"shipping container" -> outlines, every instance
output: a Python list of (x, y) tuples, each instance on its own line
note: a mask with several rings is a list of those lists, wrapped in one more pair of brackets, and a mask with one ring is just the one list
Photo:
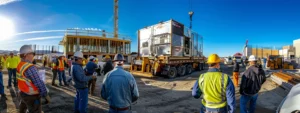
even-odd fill
[(168, 20), (170, 21), (163, 22), (150, 26), (138, 30), (138, 56), (133, 61), (131, 65), (131, 72), (135, 75), (140, 75), (144, 76), (151, 77), (155, 75), (166, 75), (170, 78), (176, 77), (177, 75), (182, 76), (190, 73), (194, 70), (202, 70), (204, 65), (203, 46), (203, 41), (202, 37), (197, 33), (186, 27), (182, 24), (174, 20)]

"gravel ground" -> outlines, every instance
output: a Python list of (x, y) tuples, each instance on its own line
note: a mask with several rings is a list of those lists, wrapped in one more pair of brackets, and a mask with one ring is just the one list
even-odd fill
[[(200, 99), (194, 99), (191, 95), (191, 88), (196, 80), (197, 80), (199, 75), (206, 72), (206, 70), (195, 72), (189, 75), (184, 76), (173, 79), (168, 79), (163, 77), (149, 78), (135, 77), (138, 85), (140, 96), (138, 101), (132, 105), (132, 110), (136, 113), (194, 113), (199, 112), (200, 104)], [(43, 105), (43, 111), (46, 113), (73, 113), (75, 90), (72, 86), (66, 87), (55, 87), (51, 86), (51, 80), (52, 76), (51, 72), (47, 68), (47, 78), (46, 76), (47, 86), (50, 91), (49, 95), (51, 96), (51, 103), (47, 105)], [(278, 86), (268, 79), (264, 85), (263, 85), (258, 99), (256, 113), (274, 113), (277, 107), (285, 96), (286, 96), (287, 92)], [(5, 92), (7, 95), (7, 100), (0, 98), (0, 113), (17, 113), (18, 109), (18, 104), (19, 102), (15, 92), (17, 92), (15, 88), (6, 89), (8, 76), (6, 71), (4, 71), (4, 78)], [(94, 96), (89, 95), (89, 113), (103, 113), (107, 112), (108, 108), (108, 104), (100, 98), (100, 92), (103, 76), (99, 76), (97, 79), (96, 91)], [(232, 74), (232, 65), (222, 65), (222, 71), (230, 75)], [(237, 87), (236, 89), (236, 96), (237, 108), (236, 112), (239, 113), (239, 100), (240, 96)], [(241, 73), (242, 71), (245, 69), (241, 69)], [(58, 83), (58, 80), (55, 82)]]

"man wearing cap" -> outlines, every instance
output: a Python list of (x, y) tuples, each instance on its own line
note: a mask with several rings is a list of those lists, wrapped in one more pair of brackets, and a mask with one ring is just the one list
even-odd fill
[(19, 93), (21, 100), (19, 107), (19, 113), (27, 113), (25, 112), (34, 113), (41, 113), (42, 111), (42, 106), (41, 97), (43, 97), (46, 99), (46, 103), (50, 103), (50, 97), (48, 96), (46, 87), (44, 83), (39, 76), (37, 67), (32, 64), (35, 54), (32, 49), (30, 45), (25, 45), (20, 48), (20, 53), (21, 61), (18, 65), (16, 71), (17, 69), (17, 73), (18, 87), (20, 91)]
[[(96, 68), (98, 67), (97, 64), (94, 63), (95, 58), (93, 57), (95, 56), (90, 56), (89, 59), (89, 61), (86, 66), (84, 70), (85, 70), (87, 76), (92, 76), (95, 72)], [(90, 80), (88, 84), (88, 87), (90, 91), (90, 94), (93, 95), (94, 93), (96, 82), (97, 78)]]
[(60, 55), (57, 60), (56, 65), (58, 66), (57, 69), (59, 77), (59, 85), (62, 86), (63, 86), (62, 81), (63, 81), (65, 86), (68, 86), (68, 84), (66, 80), (65, 71), (65, 67), (69, 68), (68, 67), (68, 65), (64, 59), (65, 56), (64, 55)]
[(135, 80), (132, 74), (131, 74), (123, 69), (124, 59), (123, 55), (122, 54), (119, 54), (115, 55), (114, 60), (115, 68), (104, 76), (102, 88), (101, 92), (101, 96), (103, 99), (108, 101), (110, 109), (109, 108), (109, 113), (125, 113), (130, 112), (131, 108), (131, 104), (137, 100), (139, 96), (138, 88)]
[[(264, 73), (263, 69), (259, 68), (256, 63), (257, 61), (256, 57), (253, 55), (252, 54), (249, 58), (249, 65), (250, 65), (246, 71), (244, 73), (242, 77), (242, 79), (240, 87), (240, 92), (241, 96), (240, 101), (240, 109), (241, 113), (253, 113), (255, 112), (256, 102), (258, 97), (258, 93), (261, 88), (262, 84), (266, 81), (265, 73)], [(250, 104), (249, 110), (247, 110), (248, 101)], [(250, 112), (247, 112), (248, 111)]]
[(202, 105), (200, 109), (200, 113), (226, 113), (231, 112), (229, 113), (234, 113), (235, 109), (235, 89), (233, 84), (229, 76), (226, 74), (220, 72), (220, 61), (221, 61), (218, 55), (217, 54), (213, 54), (208, 57), (207, 65), (208, 63), (209, 67), (209, 70), (205, 73), (200, 75), (198, 80), (196, 82), (193, 87), (192, 94), (193, 97), (197, 99), (201, 97), (202, 95), (202, 102), (201, 100)]
[(20, 59), (18, 57), (14, 56), (15, 55), (11, 52), (9, 57), (8, 57), (6, 61), (6, 65), (8, 70), (9, 78), (8, 83), (8, 87), (9, 89), (12, 85), (11, 84), (13, 79), (14, 88), (15, 87), (17, 87), (16, 71), (16, 70), (18, 63), (19, 65)]
[(75, 105), (75, 113), (87, 113), (88, 97), (88, 81), (92, 80), (93, 79), (97, 77), (93, 75), (91, 76), (86, 76), (84, 71), (82, 67), (83, 65), (83, 53), (79, 51), (78, 51), (74, 53), (74, 60), (75, 60), (72, 64), (71, 71), (71, 75), (73, 78), (74, 83), (74, 87), (76, 88)]

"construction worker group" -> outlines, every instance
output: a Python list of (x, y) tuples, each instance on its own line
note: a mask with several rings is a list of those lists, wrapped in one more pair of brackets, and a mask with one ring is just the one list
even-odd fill
[[(202, 97), (200, 113), (234, 113), (236, 108), (235, 88), (239, 88), (239, 93), (241, 94), (240, 101), (240, 113), (255, 113), (256, 102), (258, 95), (258, 93), (262, 85), (266, 80), (264, 71), (261, 66), (257, 64), (257, 60), (255, 56), (251, 55), (248, 60), (249, 64), (245, 72), (243, 72), (242, 78), (240, 86), (238, 81), (239, 75), (239, 64), (235, 61), (233, 73), (233, 83), (228, 74), (222, 73), (220, 64), (221, 60), (217, 54), (213, 54), (208, 57), (207, 63), (209, 67), (206, 73), (200, 75), (198, 80), (194, 84), (192, 93), (193, 97), (197, 99)], [(247, 109), (248, 102), (250, 105), (249, 109)]]
[[(58, 75), (60, 87), (65, 86), (74, 86), (76, 90), (76, 95), (74, 101), (74, 113), (87, 113), (88, 100), (89, 93), (94, 96), (97, 77), (100, 73), (105, 75), (103, 81), (101, 89), (101, 97), (109, 103), (109, 113), (126, 113), (131, 111), (131, 106), (139, 97), (139, 93), (137, 85), (133, 75), (123, 69), (124, 62), (125, 60), (123, 54), (116, 54), (112, 62), (109, 56), (105, 57), (106, 64), (102, 67), (101, 72), (99, 72), (98, 59), (91, 55), (88, 62), (86, 61), (82, 52), (77, 51), (68, 61), (64, 55), (54, 56), (51, 62), (51, 68), (53, 76), (52, 82), (52, 86), (57, 87), (56, 80)], [(243, 72), (240, 85), (238, 81), (239, 75), (239, 65), (236, 61), (234, 67), (232, 81), (229, 74), (222, 73), (220, 64), (221, 60), (217, 54), (213, 54), (208, 57), (207, 63), (209, 68), (207, 72), (199, 76), (192, 89), (192, 96), (195, 98), (201, 98), (200, 105), (200, 113), (234, 113), (236, 106), (235, 89), (238, 88), (241, 95), (240, 100), (240, 113), (254, 113), (259, 90), (266, 79), (264, 71), (261, 67), (257, 65), (257, 60), (255, 56), (251, 55), (248, 60), (249, 64), (245, 72)], [(1, 97), (5, 97), (2, 69), (7, 69), (9, 77), (7, 88), (11, 88), (13, 84), (19, 91), (17, 95), (21, 98), (19, 112), (22, 113), (42, 113), (42, 98), (46, 99), (46, 104), (49, 104), (51, 101), (46, 84), (39, 76), (38, 66), (33, 63), (35, 54), (30, 45), (25, 45), (20, 48), (19, 55), (10, 54), (10, 56), (5, 56), (0, 59), (1, 63), (0, 68), (0, 91)], [(65, 71), (68, 68), (69, 77), (66, 76)], [(250, 101), (250, 106), (247, 110), (247, 106)]]
[[(113, 113), (122, 112), (130, 112), (130, 105), (138, 99), (139, 95), (136, 83), (133, 75), (123, 69), (124, 59), (123, 55), (119, 54), (115, 55), (112, 63), (109, 56), (105, 57), (106, 64), (104, 64), (103, 69), (99, 69), (97, 57), (89, 56), (89, 62), (86, 62), (82, 52), (78, 51), (67, 61), (64, 55), (54, 56), (51, 62), (51, 68), (53, 76), (52, 82), (52, 86), (59, 87), (55, 82), (58, 74), (59, 82), (59, 86), (68, 86), (72, 83), (76, 90), (76, 95), (74, 101), (74, 113), (87, 113), (88, 97), (89, 91), (92, 96), (95, 92), (95, 88), (97, 79), (97, 75), (105, 74), (101, 92), (101, 97), (109, 103), (109, 112)], [(0, 60), (0, 90), (1, 98), (6, 98), (4, 87), (2, 70), (6, 68), (9, 76), (7, 88), (12, 88), (12, 83), (17, 91), (17, 95), (20, 97), (19, 110), (20, 113), (42, 113), (42, 98), (46, 100), (45, 104), (49, 104), (51, 100), (49, 95), (49, 91), (46, 86), (46, 82), (42, 80), (39, 74), (38, 65), (33, 64), (35, 54), (30, 45), (23, 45), (20, 49), (18, 56), (10, 52), (10, 56), (4, 55)], [(70, 77), (68, 78), (64, 72), (67, 67)], [(44, 66), (47, 66), (45, 62)]]

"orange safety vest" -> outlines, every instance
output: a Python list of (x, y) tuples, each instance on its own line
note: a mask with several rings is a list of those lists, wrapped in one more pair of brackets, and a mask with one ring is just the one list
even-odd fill
[(64, 60), (60, 60), (59, 58), (58, 63), (59, 61), (59, 66), (58, 67), (59, 71), (63, 71), (64, 69)]
[(17, 75), (18, 87), (20, 90), (20, 91), (29, 95), (34, 95), (39, 94), (38, 89), (32, 82), (32, 81), (25, 76), (25, 72), (29, 67), (34, 66), (33, 64), (25, 62), (20, 62), (17, 67)]

